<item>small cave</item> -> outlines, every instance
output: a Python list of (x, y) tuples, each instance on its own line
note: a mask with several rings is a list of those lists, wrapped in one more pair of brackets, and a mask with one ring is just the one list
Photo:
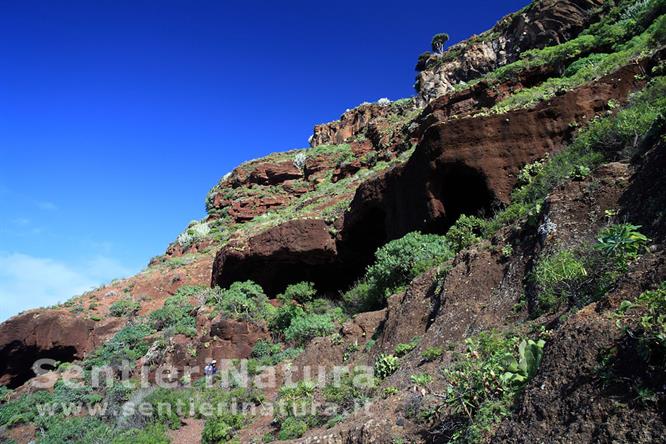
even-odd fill
[[(72, 362), (77, 359), (78, 352), (75, 346), (57, 346), (47, 349), (43, 349), (33, 345), (26, 345), (20, 342), (15, 341), (4, 348), (0, 353), (0, 375), (3, 375), (1, 383), (11, 389), (18, 388), (36, 375), (33, 369), (35, 362), (41, 359), (50, 359), (60, 362)], [(41, 368), (47, 369), (51, 369), (45, 365)]]
[(439, 231), (445, 232), (461, 215), (472, 215), (482, 217), (491, 216), (497, 204), (495, 195), (488, 186), (486, 178), (481, 172), (460, 162), (445, 165), (442, 169), (439, 197), (445, 210), (446, 217)]
[(213, 273), (212, 285), (224, 288), (238, 281), (252, 280), (261, 286), (269, 297), (274, 297), (283, 292), (288, 285), (304, 281), (313, 282), (319, 291), (327, 295), (335, 296), (351, 287), (364, 273), (367, 266), (372, 262), (375, 251), (387, 241), (385, 226), (385, 212), (380, 208), (376, 207), (368, 209), (364, 208), (351, 219), (347, 220), (332, 250), (323, 250), (316, 248), (301, 250), (277, 249), (268, 254), (246, 254), (238, 255), (231, 253), (216, 261)]

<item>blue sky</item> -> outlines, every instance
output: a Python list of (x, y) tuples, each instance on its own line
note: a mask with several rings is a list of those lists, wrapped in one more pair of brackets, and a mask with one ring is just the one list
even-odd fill
[(204, 216), (204, 196), (220, 177), (242, 161), (276, 151), (306, 146), (314, 124), (337, 119), (345, 109), (383, 97), (394, 99), (413, 95), (414, 66), (418, 55), (428, 48), (432, 34), (447, 31), (454, 42), (491, 27), (499, 17), (523, 7), (528, 1), (340, 1), (323, 3), (309, 1), (137, 0), (0, 0), (0, 321), (28, 307), (51, 305), (93, 286), (141, 270), (152, 256), (160, 254), (190, 220)]

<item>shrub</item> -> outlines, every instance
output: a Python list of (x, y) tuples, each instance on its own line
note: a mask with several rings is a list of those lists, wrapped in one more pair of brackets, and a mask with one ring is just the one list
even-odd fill
[(122, 329), (110, 340), (105, 343), (86, 358), (84, 364), (86, 368), (91, 368), (95, 366), (101, 367), (106, 365), (117, 366), (121, 365), (123, 360), (133, 362), (145, 355), (150, 346), (146, 338), (156, 331), (149, 324), (136, 324), (126, 326)]
[(335, 326), (329, 315), (305, 314), (297, 317), (292, 320), (288, 328), (284, 330), (285, 339), (290, 342), (294, 342), (301, 345), (318, 336), (325, 336), (334, 332)]
[(369, 399), (373, 392), (374, 388), (374, 379), (364, 371), (356, 370), (352, 372), (344, 374), (338, 383), (328, 384), (323, 390), (323, 394), (326, 401), (330, 403), (335, 403), (339, 407), (345, 410), (349, 413), (359, 402)]
[(253, 358), (261, 359), (270, 357), (275, 354), (280, 352), (281, 348), (279, 344), (275, 344), (267, 340), (258, 340), (255, 344), (252, 350), (251, 354)]
[(424, 388), (428, 386), (432, 381), (432, 376), (428, 374), (424, 373), (420, 374), (412, 375), (410, 377), (410, 381), (417, 386), (423, 387)]
[(120, 434), (113, 439), (112, 444), (169, 444), (170, 440), (166, 432), (166, 428), (161, 424), (150, 424), (141, 429), (131, 429), (126, 431), (120, 432)]
[(645, 363), (663, 367), (666, 362), (666, 282), (662, 284), (657, 290), (643, 292), (634, 302), (624, 301), (615, 313), (618, 318), (617, 325), (624, 330), (626, 335), (636, 341), (638, 353)]
[[(464, 420), (453, 432), (451, 442), (480, 442), (502, 419), (510, 414), (510, 407), (528, 379), (532, 377), (539, 362), (534, 362), (526, 377), (518, 383), (506, 374), (513, 374), (517, 346), (519, 341), (517, 338), (507, 338), (493, 332), (483, 333), (466, 341), (466, 351), (457, 357), (452, 366), (444, 370), (444, 375), (449, 383), (443, 400), (453, 414), (458, 415)], [(536, 347), (539, 351), (544, 345), (540, 343)]]
[(125, 316), (134, 315), (139, 311), (140, 307), (140, 303), (131, 299), (127, 298), (128, 299), (122, 299), (115, 302), (110, 306), (109, 311), (110, 315), (114, 317), (121, 317)]
[(538, 292), (538, 304), (537, 313), (541, 314), (553, 311), (558, 308), (561, 304), (569, 299), (573, 300), (581, 298), (578, 294), (587, 278), (588, 273), (582, 261), (577, 258), (572, 251), (564, 250), (545, 257), (539, 260), (531, 276)]
[(455, 223), (447, 230), (446, 238), (454, 251), (458, 252), (478, 242), (483, 237), (487, 222), (484, 220), (475, 216), (461, 215)]
[(422, 352), (421, 356), (424, 361), (429, 362), (433, 361), (439, 358), (443, 355), (443, 350), (439, 347), (430, 347), (428, 348)]
[(237, 431), (241, 429), (245, 422), (244, 416), (240, 414), (225, 413), (220, 415), (211, 417), (207, 419), (203, 431), (201, 441), (204, 444), (215, 444), (228, 441), (232, 439)]
[(196, 336), (196, 320), (192, 312), (194, 308), (189, 301), (190, 298), (186, 292), (181, 293), (177, 292), (174, 296), (167, 298), (164, 303), (163, 307), (151, 313), (149, 317), (152, 322), (154, 327), (159, 331), (169, 329), (173, 330), (176, 334), (184, 334), (191, 337)]
[(413, 350), (417, 347), (421, 337), (415, 337), (408, 343), (401, 343), (396, 346), (394, 352), (397, 357), (401, 357), (405, 355)]
[(309, 428), (307, 423), (300, 419), (293, 417), (289, 417), (280, 423), (280, 430), (277, 437), (281, 440), (286, 440), (295, 439), (299, 438), (305, 434)]
[(300, 283), (289, 285), (284, 292), (280, 295), (278, 297), (279, 300), (286, 302), (294, 300), (302, 304), (302, 303), (311, 302), (316, 295), (316, 290), (313, 283), (309, 282), (300, 282)]
[(368, 267), (364, 279), (342, 297), (356, 310), (362, 309), (367, 310), (380, 307), (385, 303), (385, 299), (405, 286), (414, 278), (428, 269), (449, 259), (453, 256), (445, 237), (436, 235), (412, 232), (399, 239), (390, 242), (377, 250), (374, 263)]
[(639, 226), (626, 223), (624, 224), (616, 224), (603, 228), (599, 234), (597, 248), (602, 251), (605, 255), (614, 257), (624, 263), (636, 259), (640, 251), (645, 249), (649, 241), (647, 237), (638, 231)]
[(218, 295), (210, 300), (214, 303), (228, 315), (235, 319), (250, 321), (253, 320), (269, 320), (275, 313), (275, 309), (269, 302), (261, 287), (257, 284), (251, 281), (235, 282), (227, 289), (221, 290)]
[[(32, 422), (38, 415), (37, 405), (52, 402), (52, 395), (44, 390), (33, 394), (24, 395), (12, 400), (7, 401), (0, 405), (0, 427), (11, 426), (17, 424)], [(8, 393), (5, 390), (5, 395)]]
[(269, 325), (270, 330), (276, 333), (282, 334), (290, 326), (293, 319), (304, 316), (305, 312), (302, 308), (292, 302), (288, 302), (279, 307), (276, 311), (274, 317), (270, 320)]
[(84, 444), (95, 444), (110, 440), (112, 435), (112, 431), (110, 427), (99, 419), (91, 416), (59, 418), (54, 416), (46, 419), (44, 431), (38, 439), (39, 443), (50, 444), (58, 444), (70, 442), (74, 442)]
[(179, 429), (181, 426), (181, 419), (178, 413), (186, 413), (185, 411), (179, 412), (178, 409), (188, 405), (190, 392), (189, 390), (179, 390), (159, 388), (146, 397), (145, 401), (151, 404), (153, 408), (153, 419), (159, 423), (165, 425), (171, 429)]
[(373, 368), (375, 377), (380, 379), (384, 379), (393, 374), (397, 370), (399, 366), (399, 362), (398, 358), (392, 355), (385, 354), (381, 354), (376, 360)]

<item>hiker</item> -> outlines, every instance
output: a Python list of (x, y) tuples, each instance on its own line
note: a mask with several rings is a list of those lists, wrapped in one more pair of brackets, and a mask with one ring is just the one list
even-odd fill
[(212, 376), (216, 374), (218, 369), (217, 368), (216, 363), (217, 365), (217, 360), (212, 360), (204, 369), (204, 374), (207, 376)]

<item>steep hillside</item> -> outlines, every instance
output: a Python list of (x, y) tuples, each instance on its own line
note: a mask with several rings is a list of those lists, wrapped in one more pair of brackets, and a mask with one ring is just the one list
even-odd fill
[[(666, 434), (666, 174), (666, 62), (666, 4), (663, 0), (563, 1), (540, 0), (501, 21), (492, 29), (444, 51), (419, 57), (416, 98), (365, 104), (344, 113), (338, 121), (315, 126), (310, 147), (278, 153), (244, 163), (222, 178), (206, 197), (207, 218), (193, 222), (141, 273), (74, 298), (61, 306), (27, 311), (0, 325), (0, 442), (166, 443), (273, 442), (377, 443), (506, 442), (661, 442)], [(206, 379), (203, 368), (216, 359), (220, 369)], [(56, 361), (32, 367), (39, 358)]]

